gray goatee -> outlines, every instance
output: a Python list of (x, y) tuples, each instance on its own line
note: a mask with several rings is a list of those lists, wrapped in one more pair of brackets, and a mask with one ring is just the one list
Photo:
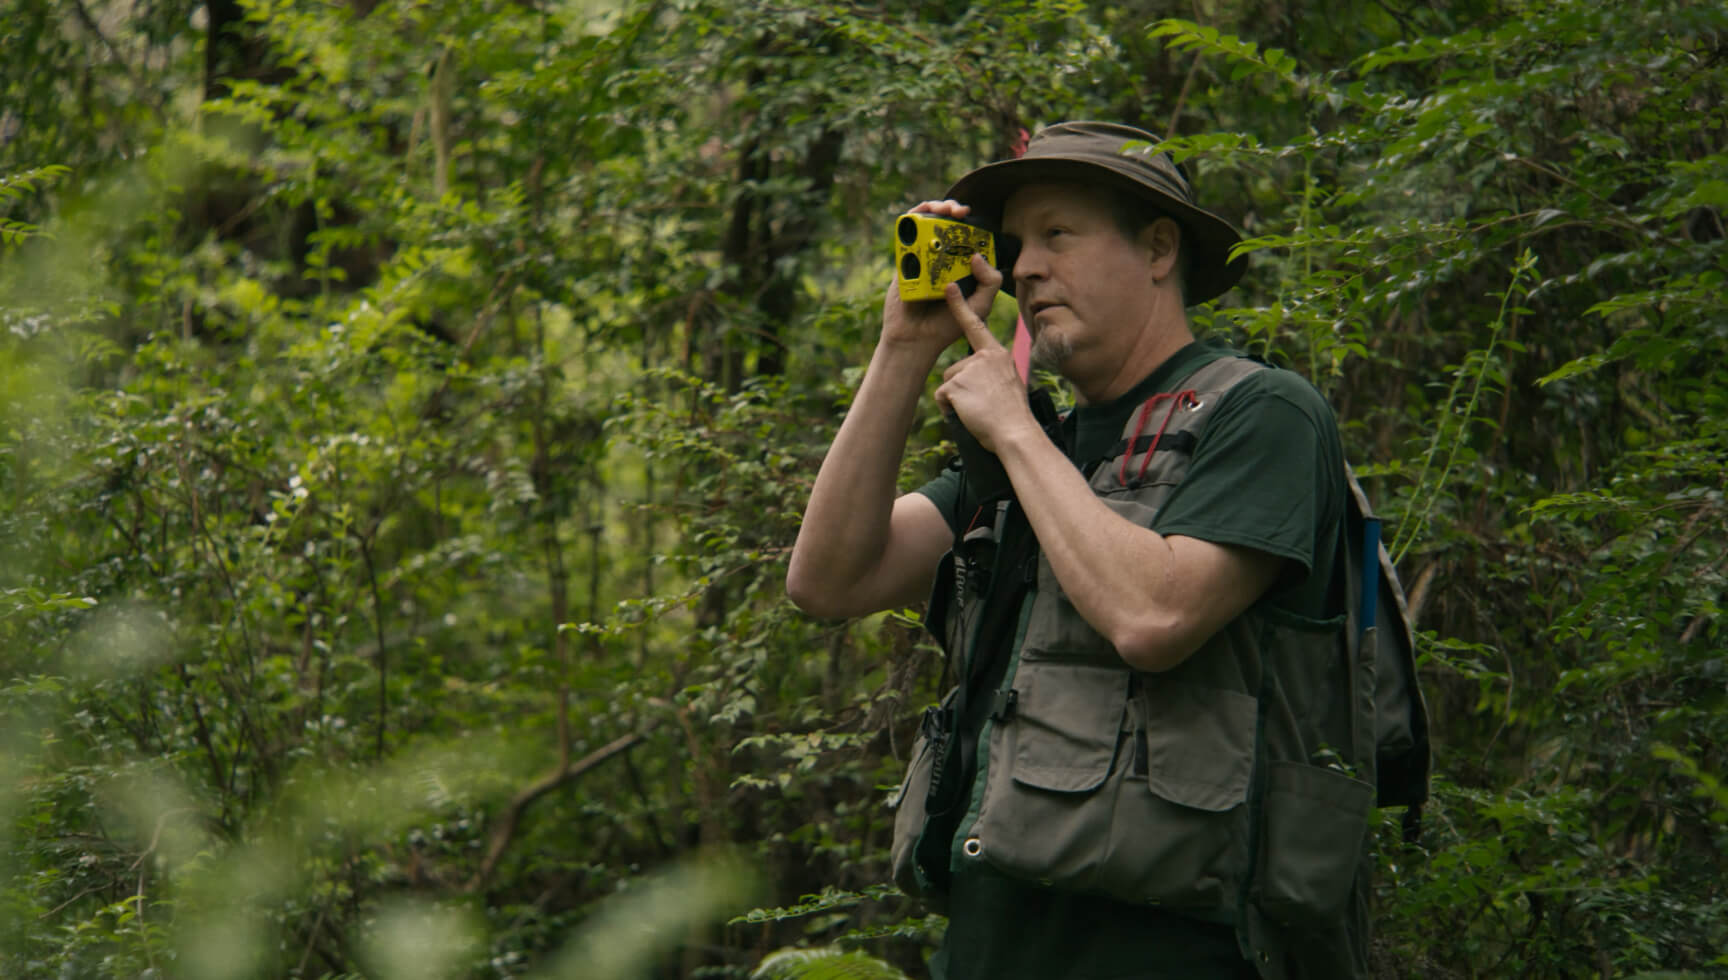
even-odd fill
[(1030, 363), (1035, 369), (1048, 371), (1059, 372), (1062, 365), (1073, 354), (1073, 346), (1070, 339), (1049, 331), (1041, 331), (1033, 340), (1030, 352)]

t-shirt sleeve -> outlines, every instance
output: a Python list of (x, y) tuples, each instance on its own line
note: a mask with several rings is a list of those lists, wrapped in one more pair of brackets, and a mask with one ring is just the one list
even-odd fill
[(961, 499), (961, 483), (959, 471), (951, 467), (944, 469), (938, 476), (917, 489), (916, 492), (925, 496), (932, 501), (949, 525), (951, 532), (957, 535), (961, 530), (960, 521)]
[(1197, 442), (1187, 475), (1163, 503), (1152, 524), (1160, 534), (1179, 534), (1218, 543), (1247, 547), (1299, 562), (1305, 574), (1314, 571), (1318, 551), (1333, 539), (1344, 503), (1338, 493), (1343, 453), (1331, 409), (1319, 393), (1301, 377), (1285, 370), (1263, 370), (1243, 380), (1227, 393)]

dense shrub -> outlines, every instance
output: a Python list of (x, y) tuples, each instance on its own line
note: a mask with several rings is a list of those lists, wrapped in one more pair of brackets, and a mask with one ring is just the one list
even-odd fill
[[(1439, 750), (1436, 798), (1416, 846), (1382, 834), (1377, 961), (1385, 977), (1603, 977), (1727, 967), (1724, 645), (1728, 180), (1728, 12), (1711, 2), (1229, 3), (1206, 8), (1052, 0), (767, 6), (711, 0), (534, 5), (373, 0), (18, 0), (1, 12), (0, 223), (0, 972), (7, 976), (744, 976), (777, 947), (811, 946), (769, 970), (920, 971), (941, 923), (884, 886), (885, 794), (943, 669), (910, 610), (845, 624), (804, 618), (781, 595), (784, 560), (809, 483), (868, 352), (887, 268), (881, 231), (893, 214), (1046, 121), (1113, 117), (1168, 131), (1210, 202), (1249, 233), (1250, 278), (1196, 323), (1304, 372), (1331, 397), (1381, 512), (1416, 610)], [(905, 483), (933, 474), (946, 454), (933, 413), (915, 431)]]

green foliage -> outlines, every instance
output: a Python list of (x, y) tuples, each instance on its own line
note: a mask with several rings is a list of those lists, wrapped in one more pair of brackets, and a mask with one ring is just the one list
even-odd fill
[[(809, 483), (864, 364), (887, 270), (880, 232), (891, 215), (1046, 121), (1116, 117), (1164, 131), (1211, 205), (1246, 229), (1252, 268), (1232, 307), (1193, 311), (1197, 325), (1300, 369), (1331, 396), (1389, 532), (1418, 617), (1442, 773), (1417, 846), (1383, 826), (1376, 962), (1383, 976), (1691, 976), (1726, 965), (1723, 635), (1728, 359), (1724, 9), (1704, 2), (1219, 5), (1196, 10), (1064, 0), (763, 6), (717, 0), (562, 4), (261, 0), (223, 3), (20, 0), (1, 9), (0, 158), (0, 975), (13, 976), (916, 976), (943, 923), (886, 886), (887, 796), (941, 668), (905, 612), (849, 623), (811, 621), (785, 603), (780, 581)], [(913, 487), (945, 458), (935, 413), (920, 420), (902, 476)]]
[(1606, 11), (1559, 2), (1456, 35), (1402, 40), (1327, 70), (1298, 71), (1242, 39), (1169, 21), (1154, 32), (1236, 66), (1231, 73), (1304, 108), (1308, 132), (1265, 129), (1172, 140), (1178, 150), (1223, 153), (1264, 180), (1257, 207), (1281, 201), (1287, 220), (1250, 240), (1258, 274), (1276, 277), (1275, 302), (1233, 314), (1249, 342), (1286, 355), (1333, 392), (1360, 445), (1379, 447), (1378, 499), (1394, 525), (1394, 546), (1429, 633), (1424, 656), (1437, 707), (1443, 782), (1424, 849), (1409, 853), (1385, 837), (1382, 956), (1438, 974), (1561, 976), (1588, 962), (1605, 974), (1711, 963), (1728, 939), (1718, 887), (1719, 821), (1650, 764), (1655, 747), (1677, 737), (1700, 753), (1718, 742), (1723, 714), (1713, 649), (1720, 641), (1722, 432), (1711, 408), (1722, 385), (1721, 214), (1675, 204), (1711, 199), (1725, 148), (1722, 127), (1694, 116), (1720, 89), (1720, 11), (1652, 4)]
[(782, 950), (765, 958), (751, 976), (755, 980), (903, 980), (905, 974), (885, 963), (855, 952), (847, 952), (832, 948), (816, 950)]
[[(0, 177), (0, 211), (8, 210), (16, 201), (65, 176), (70, 170), (61, 166), (48, 166)], [(16, 244), (41, 232), (36, 226), (20, 221), (11, 220), (0, 213), (0, 247)]]

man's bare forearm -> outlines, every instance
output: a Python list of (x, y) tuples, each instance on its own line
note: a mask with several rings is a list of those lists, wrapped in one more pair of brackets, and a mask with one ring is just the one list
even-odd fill
[(926, 380), (941, 350), (928, 344), (884, 342), (877, 346), (860, 389), (818, 472), (790, 562), (787, 581), (789, 594), (798, 605), (812, 611), (854, 611), (884, 583), (874, 581), (891, 546), (891, 527), (900, 463)]

